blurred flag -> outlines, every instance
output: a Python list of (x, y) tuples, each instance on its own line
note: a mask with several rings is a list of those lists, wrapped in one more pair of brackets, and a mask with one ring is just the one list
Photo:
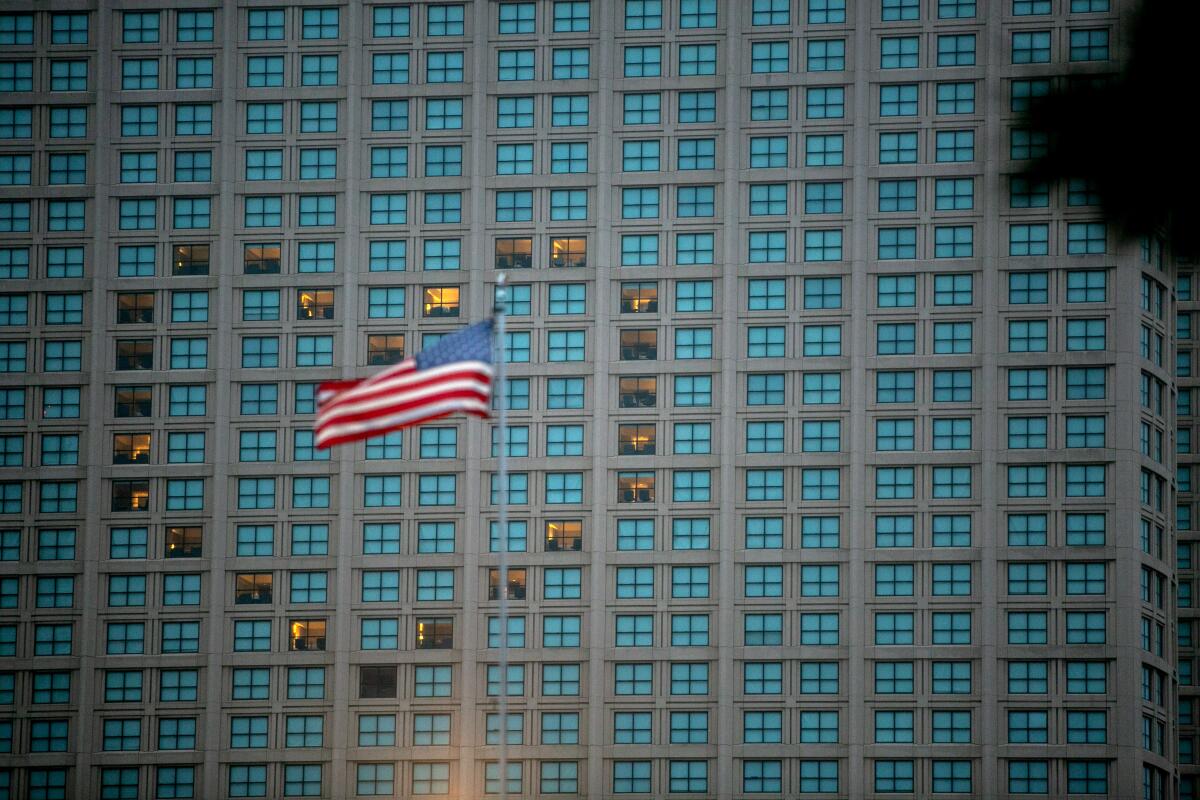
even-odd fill
[(318, 392), (318, 413), (315, 429), (317, 447), (322, 448), (367, 438), (446, 416), (459, 411), (487, 418), (493, 378), (492, 320), (487, 320), (446, 336), (431, 347), (367, 379), (321, 383)]

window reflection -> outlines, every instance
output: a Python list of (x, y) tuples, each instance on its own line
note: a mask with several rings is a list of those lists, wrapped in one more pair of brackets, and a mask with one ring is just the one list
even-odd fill
[(552, 520), (546, 522), (545, 531), (545, 547), (547, 551), (555, 552), (572, 551), (580, 551), (582, 547), (583, 524), (581, 520)]
[(634, 376), (619, 378), (619, 403), (621, 408), (652, 408), (656, 406), (657, 380), (656, 376)]
[[(238, 573), (235, 577), (235, 605), (271, 604), (273, 597), (273, 574), (269, 572), (260, 573)], [(293, 622), (293, 639), (295, 636), (295, 622)]]
[(550, 264), (551, 268), (581, 268), (587, 266), (587, 247), (586, 238), (557, 238), (552, 240), (551, 245)]
[(653, 423), (643, 424), (623, 424), (618, 426), (618, 453), (622, 455), (653, 455), (656, 451), (656, 427)]
[(532, 238), (498, 238), (495, 243), (495, 269), (526, 269), (532, 267)]
[(460, 302), (460, 287), (455, 286), (451, 287), (425, 287), (423, 294), (423, 313), (424, 317), (443, 318), (455, 318), (459, 316)]
[(637, 472), (618, 472), (618, 479), (617, 502), (622, 503), (655, 503), (655, 474), (651, 471)]
[(322, 319), (334, 319), (334, 289), (299, 289), (297, 293), (297, 318), (301, 320)]
[(657, 356), (657, 337), (658, 331), (654, 329), (626, 329), (620, 331), (620, 360), (655, 360)]
[(433, 617), (431, 618), (417, 618), (416, 623), (416, 649), (451, 649), (453, 645), (453, 617)]
[[(508, 572), (507, 585), (507, 598), (514, 600), (524, 600), (526, 596), (526, 576), (527, 572), (525, 568), (510, 568)], [(499, 600), (499, 569), (491, 568), (488, 574), (488, 600)]]
[(658, 313), (658, 282), (626, 282), (621, 284), (620, 313)]
[(289, 649), (293, 651), (322, 651), (326, 649), (326, 619), (300, 619), (291, 621), (289, 625), (290, 638), (289, 643)]
[(125, 433), (113, 435), (113, 464), (139, 464), (148, 463), (150, 459), (151, 433)]

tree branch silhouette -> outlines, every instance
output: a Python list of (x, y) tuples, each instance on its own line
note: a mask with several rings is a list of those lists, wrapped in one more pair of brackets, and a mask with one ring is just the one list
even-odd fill
[(1171, 0), (1146, 0), (1122, 23), (1131, 26), (1122, 71), (1104, 81), (1070, 78), (1064, 85), (1031, 103), (1024, 124), (1047, 135), (1047, 151), (1019, 176), (1041, 182), (1078, 178), (1086, 179), (1098, 195), (1104, 215), (1124, 236), (1164, 236), (1176, 255), (1200, 257), (1200, 141), (1194, 124), (1186, 122), (1187, 108), (1195, 106), (1198, 66), (1195, 31), (1200, 28), (1200, 3)]

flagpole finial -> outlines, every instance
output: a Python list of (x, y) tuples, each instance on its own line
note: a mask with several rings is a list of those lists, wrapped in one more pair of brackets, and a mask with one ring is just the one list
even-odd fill
[(506, 282), (506, 274), (502, 272), (497, 275), (494, 302), (494, 313), (499, 317), (505, 315), (507, 297)]

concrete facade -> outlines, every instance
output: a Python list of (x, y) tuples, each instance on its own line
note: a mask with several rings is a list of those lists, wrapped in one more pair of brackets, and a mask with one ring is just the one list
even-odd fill
[(512, 432), (512, 630), (510, 792), (523, 796), (849, 797), (1192, 796), (1176, 769), (1178, 673), (1175, 654), (1175, 375), (1175, 265), (1160, 241), (1124, 241), (1103, 224), (1088, 185), (1025, 186), (1009, 178), (1042, 145), (1019, 125), (1025, 99), (1052, 84), (1114, 71), (1130, 6), (1118, 0), (552, 0), (444, 3), (64, 3), (61, 9), (13, 0), (0, 7), (0, 445), (0, 798), (482, 796), (497, 789), (496, 663), (495, 463), (486, 423), (456, 418), (322, 456), (311, 448), (312, 388), (323, 379), (363, 375), (490, 311), (498, 267), (509, 271)]

